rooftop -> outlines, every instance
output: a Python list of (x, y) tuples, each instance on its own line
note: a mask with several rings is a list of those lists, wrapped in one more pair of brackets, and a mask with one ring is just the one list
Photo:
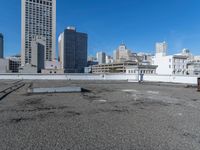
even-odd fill
[[(146, 83), (142, 84), (122, 82), (118, 81), (113, 82), (109, 81), (23, 81), (25, 86), (3, 98), (0, 102), (0, 141), (1, 149), (23, 149), (24, 147), (32, 149), (92, 149), (128, 149), (157, 150), (164, 149), (199, 150), (200, 146), (199, 142), (200, 132), (200, 128), (199, 124), (200, 120), (200, 98), (200, 94), (193, 88), (187, 88), (183, 85), (176, 84)], [(29, 86), (36, 87), (52, 87), (77, 86), (86, 89), (83, 93), (68, 93), (56, 94), (52, 93), (46, 94), (30, 95), (26, 93)], [(1, 80), (0, 83), (0, 90), (12, 85), (14, 81)]]

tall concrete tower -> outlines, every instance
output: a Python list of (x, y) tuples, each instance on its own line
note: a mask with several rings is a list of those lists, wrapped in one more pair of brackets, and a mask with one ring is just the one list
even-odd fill
[(105, 64), (106, 62), (106, 53), (104, 52), (97, 52), (96, 55), (97, 60), (99, 64)]
[(168, 55), (167, 54), (168, 45), (165, 41), (160, 43), (159, 42), (155, 44), (157, 45), (155, 46), (156, 48), (156, 54), (162, 54), (164, 56)]
[(54, 60), (56, 57), (56, 0), (21, 0), (21, 29), (21, 57), (22, 65), (23, 65), (27, 63), (31, 63), (31, 62), (32, 55), (31, 42), (35, 37), (40, 36), (44, 37), (46, 42), (45, 45), (45, 60), (50, 61)]
[(4, 43), (3, 34), (0, 33), (0, 59), (3, 58), (4, 52)]

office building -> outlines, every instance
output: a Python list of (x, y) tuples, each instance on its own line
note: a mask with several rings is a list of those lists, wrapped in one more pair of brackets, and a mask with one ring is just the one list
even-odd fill
[(0, 59), (4, 57), (3, 54), (4, 56), (4, 41), (3, 34), (0, 33)]
[(120, 46), (115, 50), (113, 55), (114, 57), (114, 62), (119, 63), (127, 61), (130, 61), (131, 57), (130, 59), (131, 55), (131, 51), (128, 49), (127, 48), (125, 44), (123, 43), (121, 44), (120, 45)]
[(31, 56), (31, 62), (26, 64), (21, 64), (23, 65), (19, 68), (19, 72), (21, 73), (30, 74), (41, 73), (43, 68), (45, 68), (45, 56), (46, 44), (45, 46), (46, 42), (44, 37), (42, 37), (36, 36), (36, 37), (32, 39), (31, 44), (31, 51), (32, 49)]
[[(75, 27), (67, 27), (67, 29), (65, 29), (64, 33), (61, 33), (59, 41), (59, 58), (61, 62), (61, 69), (64, 69), (65, 73), (84, 73), (84, 68), (87, 67), (87, 43), (88, 37), (86, 33), (83, 33), (77, 32)], [(65, 42), (60, 42), (63, 41)], [(62, 45), (63, 44), (65, 45)]]
[(16, 56), (12, 56), (8, 58), (9, 62), (9, 71), (12, 73), (18, 73), (19, 72), (19, 68), (21, 65), (21, 56), (19, 55), (14, 55)]
[(163, 42), (159, 42), (155, 44), (156, 52), (156, 54), (163, 55), (161, 56), (166, 56), (168, 47), (168, 45), (165, 41)]
[(104, 52), (97, 52), (96, 56), (97, 58), (98, 63), (101, 64), (105, 64), (106, 62), (106, 53)]
[(22, 65), (29, 63), (31, 63), (32, 57), (31, 41), (37, 36), (41, 36), (45, 38), (46, 44), (45, 42), (46, 47), (45, 52), (45, 60), (51, 61), (55, 59), (56, 57), (56, 28), (56, 0), (21, 0), (22, 9), (21, 18), (22, 16), (21, 23), (21, 57)]
[(31, 58), (32, 56), (31, 63), (32, 65), (37, 68), (37, 73), (41, 73), (41, 70), (45, 68), (45, 53), (46, 45), (45, 45), (46, 43), (45, 38), (41, 37), (36, 37), (36, 38), (32, 40), (31, 45), (32, 53), (30, 54), (32, 54)]
[(113, 63), (113, 57), (107, 55), (106, 58), (106, 64), (110, 64)]

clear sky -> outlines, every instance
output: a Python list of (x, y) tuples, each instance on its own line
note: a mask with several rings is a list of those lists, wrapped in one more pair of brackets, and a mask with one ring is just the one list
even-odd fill
[[(69, 25), (75, 25), (78, 31), (88, 33), (89, 37), (89, 46), (88, 50), (90, 55), (94, 55), (98, 51), (104, 51), (112, 55), (113, 50), (117, 48), (119, 44), (123, 41), (125, 42), (128, 48), (136, 52), (144, 51), (145, 52), (154, 53), (154, 46), (156, 41), (166, 41), (169, 45), (169, 54), (178, 53), (183, 48), (189, 48), (193, 54), (200, 54), (200, 0), (57, 0), (57, 36)], [(21, 19), (21, 0), (0, 0), (0, 31), (5, 35), (5, 55), (8, 56), (20, 53)]]

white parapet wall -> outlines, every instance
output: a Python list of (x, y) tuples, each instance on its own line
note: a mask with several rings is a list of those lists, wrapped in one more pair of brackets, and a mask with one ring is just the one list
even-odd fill
[[(105, 74), (101, 75), (93, 74), (55, 74), (50, 75), (38, 74), (0, 74), (0, 80), (110, 80), (133, 81), (138, 81), (138, 75), (134, 74)], [(193, 84), (197, 84), (197, 76), (179, 76), (161, 75), (144, 75), (143, 80), (147, 82), (169, 82), (174, 83)]]
[(61, 75), (57, 74), (48, 75), (42, 74), (0, 74), (0, 80), (123, 80), (136, 79), (137, 76), (133, 75), (125, 74), (104, 74), (100, 75), (96, 74), (59, 74)]
[(197, 78), (199, 77), (195, 76), (179, 76), (175, 75), (177, 76), (171, 75), (144, 75), (144, 81), (155, 82), (167, 82), (176, 83), (191, 84), (197, 84)]

